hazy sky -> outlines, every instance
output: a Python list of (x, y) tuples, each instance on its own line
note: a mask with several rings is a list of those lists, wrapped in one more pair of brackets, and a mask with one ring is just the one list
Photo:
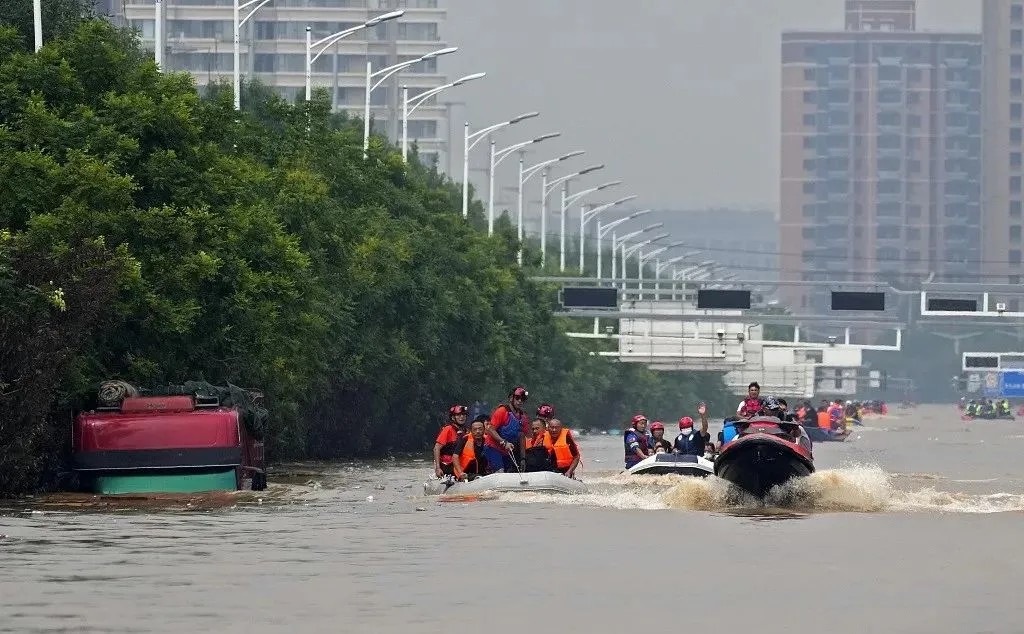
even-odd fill
[[(607, 168), (588, 177), (587, 183), (624, 180), (616, 195), (639, 194), (638, 205), (662, 207), (733, 206), (777, 209), (778, 200), (780, 36), (783, 29), (842, 29), (844, 0), (441, 0), (449, 14), (442, 37), (461, 51), (443, 59), (442, 68), (452, 78), (484, 70), (489, 76), (446, 93), (446, 100), (467, 102), (453, 108), (453, 172), (461, 180), (462, 124), (467, 118), (476, 129), (527, 111), (540, 110), (540, 117), (506, 129), (496, 138), (499, 148), (547, 132), (560, 131), (563, 137), (537, 144), (528, 164), (582, 148), (587, 154), (571, 161), (573, 168), (604, 162)], [(919, 30), (980, 30), (980, 0), (918, 0)], [(500, 185), (515, 185), (516, 166), (512, 156), (499, 167)], [(472, 166), (486, 166), (486, 145), (484, 141), (473, 150)], [(483, 172), (471, 172), (471, 181), (484, 185)]]

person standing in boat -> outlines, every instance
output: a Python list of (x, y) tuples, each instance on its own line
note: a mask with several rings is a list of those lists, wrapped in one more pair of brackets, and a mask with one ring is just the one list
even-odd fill
[(479, 415), (471, 424), (469, 433), (462, 436), (456, 443), (453, 458), (453, 475), (458, 481), (469, 480), (494, 472), (490, 469), (486, 455), (485, 434), (486, 426), (489, 419), (486, 415)]
[(561, 421), (556, 418), (552, 418), (548, 421), (547, 430), (544, 435), (544, 446), (548, 451), (554, 464), (553, 470), (570, 478), (574, 477), (575, 471), (579, 466), (581, 458), (581, 453), (569, 429), (563, 427)]
[(528, 391), (523, 387), (519, 386), (510, 391), (508, 402), (500, 404), (492, 413), (485, 436), (487, 458), (492, 467), (508, 472), (518, 472), (517, 463), (523, 461), (523, 449), (529, 428), (529, 419), (523, 408), (528, 398)]
[(649, 444), (649, 437), (647, 434), (647, 429), (648, 419), (642, 414), (637, 414), (632, 418), (630, 427), (623, 431), (623, 435), (625, 464), (625, 468), (628, 469), (645, 459), (650, 455)]
[(449, 408), (449, 419), (438, 435), (433, 450), (434, 469), (436, 477), (441, 478), (447, 475), (453, 475), (453, 456), (456, 443), (467, 433), (466, 424), (468, 413), (466, 406), (462, 405), (454, 405)]
[(671, 453), (673, 448), (672, 443), (664, 438), (665, 431), (665, 427), (663, 423), (659, 421), (655, 421), (650, 426), (650, 446), (654, 453)]
[(680, 418), (679, 423), (680, 434), (676, 437), (673, 448), (674, 453), (681, 455), (703, 456), (710, 437), (708, 430), (707, 406), (703, 402), (698, 405), (697, 411), (701, 421), (701, 428), (695, 432), (693, 418), (686, 416)]
[(536, 411), (537, 417), (531, 421), (531, 434), (525, 439), (524, 464), (524, 472), (548, 471), (554, 470), (554, 464), (550, 451), (545, 445), (545, 439), (548, 425), (554, 414), (554, 407), (548, 404), (541, 404)]

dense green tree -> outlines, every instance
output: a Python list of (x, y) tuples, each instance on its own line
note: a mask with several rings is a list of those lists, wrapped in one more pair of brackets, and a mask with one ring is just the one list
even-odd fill
[[(468, 223), (461, 216), (461, 189), (431, 167), (404, 163), (395, 148), (375, 136), (368, 161), (362, 158), (361, 123), (332, 113), (325, 92), (293, 106), (262, 86), (246, 85), (241, 113), (234, 111), (229, 88), (215, 85), (200, 96), (188, 74), (161, 74), (132, 34), (100, 20), (84, 20), (34, 54), (16, 29), (0, 27), (0, 229), (7, 237), (0, 272), (0, 321), (8, 332), (51, 332), (22, 347), (0, 338), (0, 358), (18, 358), (0, 384), (12, 385), (39, 363), (49, 364), (44, 377), (34, 379), (36, 399), (13, 424), (37, 437), (0, 463), (0, 491), (28, 487), (40, 468), (53, 463), (57, 424), (65, 425), (72, 394), (113, 376), (145, 385), (200, 379), (262, 388), (274, 413), (272, 450), (277, 457), (367, 455), (425, 448), (450, 402), (499, 401), (513, 384), (523, 383), (575, 425), (619, 426), (635, 409), (670, 418), (691, 410), (697, 398), (716, 399), (722, 390), (717, 376), (658, 373), (591, 354), (593, 346), (566, 337), (567, 323), (553, 316), (557, 289), (530, 281), (531, 269), (516, 266), (517, 241), (505, 222), (494, 236), (486, 236), (481, 204), (474, 199)], [(58, 313), (48, 299), (59, 288), (74, 300)], [(2, 474), (21, 468), (24, 476), (15, 480)]]

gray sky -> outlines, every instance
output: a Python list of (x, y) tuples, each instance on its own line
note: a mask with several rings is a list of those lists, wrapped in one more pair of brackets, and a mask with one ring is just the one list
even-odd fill
[[(453, 109), (453, 172), (461, 180), (462, 123), (468, 118), (475, 130), (533, 109), (542, 112), (536, 119), (504, 130), (497, 138), (498, 148), (547, 132), (560, 131), (563, 137), (538, 144), (528, 163), (544, 160), (578, 148), (588, 153), (571, 161), (573, 167), (605, 162), (607, 168), (588, 177), (587, 183), (624, 180), (616, 195), (639, 194), (638, 205), (661, 207), (735, 206), (777, 209), (778, 196), (780, 35), (784, 29), (842, 29), (844, 0), (440, 0), (449, 11), (443, 38), (461, 51), (443, 59), (442, 68), (452, 78), (483, 70), (489, 76), (446, 93), (446, 100), (468, 102)], [(919, 30), (980, 30), (980, 0), (918, 0)], [(514, 185), (516, 169), (512, 156), (499, 167), (499, 185)], [(471, 166), (485, 167), (487, 152), (484, 141), (474, 149)], [(472, 182), (485, 185), (483, 172), (470, 172)]]

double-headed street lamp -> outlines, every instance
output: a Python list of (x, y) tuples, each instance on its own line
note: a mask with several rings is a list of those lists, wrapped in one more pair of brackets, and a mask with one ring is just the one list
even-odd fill
[[(604, 237), (610, 232), (612, 233), (611, 250), (612, 259), (611, 276), (614, 279), (616, 270), (615, 263), (615, 246), (616, 242), (614, 230), (621, 224), (631, 220), (645, 215), (651, 212), (651, 208), (635, 212), (625, 217), (604, 225), (603, 226), (598, 218), (596, 232), (598, 245), (597, 264), (597, 278), (600, 279), (603, 272), (603, 250), (601, 247)], [(662, 227), (664, 223), (659, 222), (648, 226), (629, 234), (629, 236), (635, 236), (654, 229)]]
[[(469, 132), (470, 125), (468, 121), (464, 125), (464, 145), (462, 191), (462, 214), (465, 219), (468, 215), (468, 195), (469, 173), (469, 154), (473, 147), (487, 135), (501, 128), (538, 116), (539, 112), (528, 112), (503, 122), (489, 126), (471, 134)], [(489, 236), (493, 231), (493, 226), (489, 223)]]
[[(363, 29), (375, 26), (384, 22), (398, 18), (404, 14), (404, 10), (398, 10), (372, 18), (361, 24), (329, 35), (314, 42), (312, 38), (312, 26), (306, 26), (305, 82), (305, 98), (308, 102), (311, 98), (312, 84), (312, 64), (331, 46), (348, 36)], [(319, 47), (319, 51), (313, 54), (313, 49)]]
[[(563, 184), (560, 210), (561, 216), (560, 221), (561, 225), (560, 236), (560, 270), (565, 271), (566, 227), (566, 220), (569, 207), (575, 202), (590, 194), (620, 185), (623, 181), (612, 181), (582, 191), (572, 195), (568, 195), (568, 179), (576, 175), (569, 176), (554, 182), (565, 181)], [(595, 169), (600, 169), (605, 166), (601, 165)]]
[[(611, 241), (612, 267), (611, 274), (613, 278), (617, 275), (618, 268), (621, 268), (621, 277), (625, 279), (625, 264), (617, 268), (618, 255), (621, 245), (625, 245), (628, 240), (643, 234), (664, 227), (664, 222), (658, 222), (641, 228), (641, 229), (628, 233), (617, 239), (615, 232), (613, 232)], [(621, 288), (625, 289), (626, 284), (623, 280)]]
[[(240, 27), (251, 18), (261, 8), (271, 1), (269, 0), (250, 0), (240, 5), (238, 0), (233, 0), (233, 71), (234, 93), (234, 109), (240, 110), (241, 87), (240, 82)], [(162, 29), (162, 14), (159, 18), (161, 22), (161, 33), (155, 33), (156, 39), (155, 45), (157, 49), (161, 49)], [(240, 19), (240, 11), (256, 5), (245, 17)], [(163, 50), (156, 53), (158, 63), (162, 62)], [(161, 7), (157, 6), (157, 11), (161, 11)]]
[(408, 86), (403, 86), (402, 140), (402, 154), (403, 162), (407, 162), (408, 140), (408, 117), (421, 105), (429, 98), (449, 88), (461, 85), (470, 81), (482, 78), (487, 74), (481, 72), (462, 77), (458, 79), (443, 85), (426, 91), (417, 95), (410, 100), (408, 93)]
[[(579, 244), (580, 248), (579, 257), (579, 267), (580, 275), (583, 275), (585, 262), (584, 260), (585, 234), (585, 228), (587, 224), (601, 213), (609, 209), (629, 201), (636, 199), (638, 195), (630, 195), (607, 204), (601, 205), (589, 210), (581, 206), (580, 215), (580, 229)], [(598, 242), (598, 249), (600, 252), (600, 245)]]
[[(370, 117), (371, 93), (390, 77), (408, 67), (425, 60), (435, 58), (458, 51), (458, 47), (449, 47), (430, 52), (418, 58), (389, 66), (372, 73), (372, 61), (368, 58), (366, 63), (365, 84), (364, 107), (363, 158), (367, 159), (368, 155), (370, 132)], [(372, 80), (378, 76), (381, 78), (375, 83), (371, 84)]]
[[(524, 211), (524, 201), (523, 188), (526, 182), (541, 169), (546, 175), (546, 168), (551, 165), (584, 154), (583, 150), (576, 150), (555, 158), (540, 162), (528, 168), (524, 168), (524, 159), (522, 151), (520, 152), (519, 165), (519, 173), (517, 199), (518, 203), (518, 238), (520, 246), (517, 258), (519, 264), (522, 265), (522, 245), (524, 237), (524, 225), (523, 221)], [(546, 207), (542, 190), (541, 215), (542, 252), (546, 247), (546, 242), (543, 238), (546, 228)]]
[(626, 238), (623, 238), (620, 243), (621, 253), (621, 278), (626, 279), (626, 266), (628, 257), (648, 245), (661, 240), (670, 236), (670, 233), (663, 233), (639, 243), (627, 247)]
[[(658, 248), (648, 253), (643, 253), (643, 250), (638, 251), (638, 288), (639, 292), (638, 299), (643, 300), (643, 269), (646, 262), (666, 251), (684, 245), (685, 241), (678, 241)], [(657, 279), (657, 271), (655, 275)]]
[(500, 150), (495, 150), (495, 143), (492, 138), (490, 145), (490, 166), (488, 200), (488, 235), (493, 235), (494, 217), (494, 187), (495, 169), (501, 162), (511, 154), (528, 146), (537, 143), (553, 138), (559, 137), (561, 133), (557, 132), (542, 135), (530, 140), (511, 145)]
[[(541, 258), (542, 268), (546, 261), (546, 232), (547, 210), (547, 198), (558, 185), (562, 185), (560, 212), (560, 268), (563, 272), (565, 268), (566, 203), (568, 192), (568, 185), (571, 180), (580, 176), (604, 169), (605, 164), (597, 164), (548, 182), (548, 170), (543, 170), (542, 175), (541, 217), (542, 228), (541, 233)], [(589, 192), (596, 191), (596, 188)]]

